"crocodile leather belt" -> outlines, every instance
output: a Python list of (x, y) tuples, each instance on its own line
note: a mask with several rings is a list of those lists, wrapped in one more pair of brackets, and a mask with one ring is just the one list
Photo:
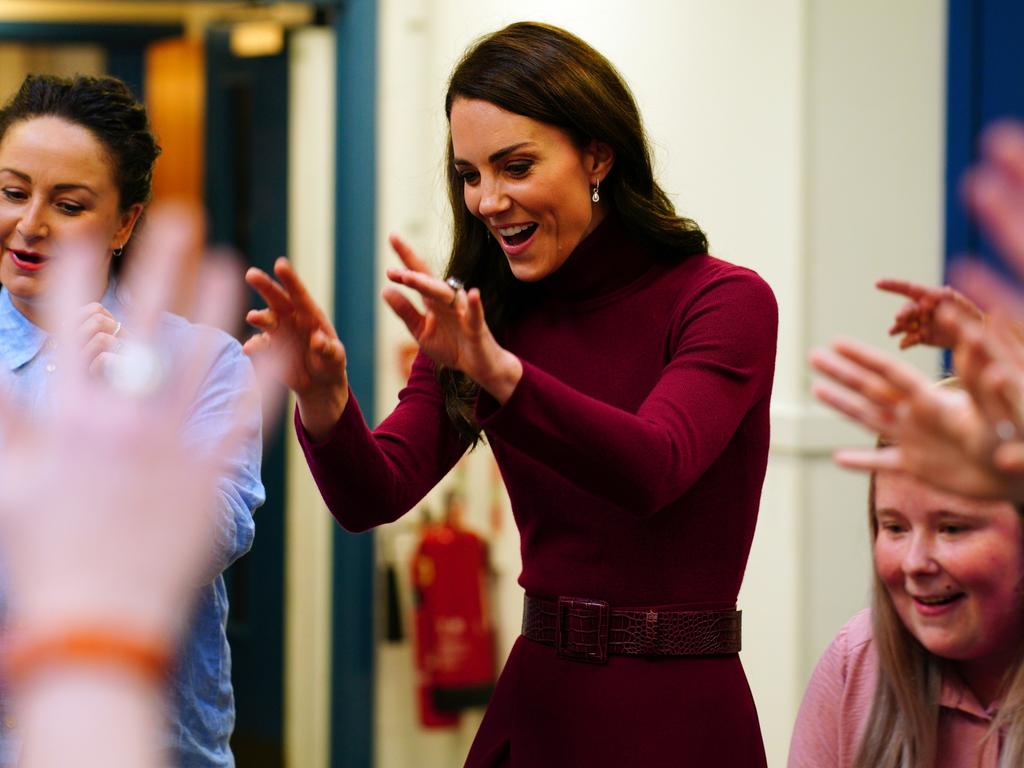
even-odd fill
[(626, 610), (612, 609), (603, 601), (582, 598), (562, 597), (551, 601), (525, 596), (522, 635), (528, 639), (555, 647), (559, 655), (576, 660), (605, 664), (609, 655), (668, 656), (700, 656), (738, 653), (741, 648), (741, 612), (737, 610), (682, 611), (633, 608)]

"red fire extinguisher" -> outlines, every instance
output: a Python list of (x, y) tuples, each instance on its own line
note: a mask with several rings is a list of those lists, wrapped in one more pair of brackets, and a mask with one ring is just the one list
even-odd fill
[(461, 710), (485, 705), (493, 689), (495, 668), (494, 637), (487, 598), (486, 584), (488, 573), (486, 544), (481, 538), (461, 525), (461, 500), (452, 493), (447, 500), (448, 509), (444, 524), (425, 526), (412, 563), (412, 580), (415, 598), (415, 642), (418, 673), (421, 723), (429, 728), (456, 725)]

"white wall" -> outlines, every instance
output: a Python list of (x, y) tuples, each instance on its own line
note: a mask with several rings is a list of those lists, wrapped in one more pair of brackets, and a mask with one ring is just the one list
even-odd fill
[[(680, 211), (694, 218), (708, 231), (715, 255), (757, 269), (775, 289), (781, 311), (778, 367), (773, 405), (773, 447), (758, 530), (739, 606), (744, 610), (744, 662), (759, 709), (770, 765), (784, 766), (789, 734), (807, 675), (821, 650), (844, 620), (866, 602), (869, 567), (865, 528), (865, 479), (834, 469), (828, 457), (833, 446), (866, 438), (809, 403), (808, 349), (840, 332), (881, 343), (898, 301), (873, 292), (872, 281), (884, 274), (937, 282), (941, 266), (945, 4), (930, 0), (714, 0), (601, 0), (521, 1), (513, 6), (493, 0), (384, 0), (381, 6), (379, 231), (400, 231), (439, 265), (446, 253), (447, 205), (441, 182), (445, 135), (443, 96), (447, 75), (464, 48), (476, 37), (515, 20), (534, 19), (565, 26), (610, 57), (633, 87), (655, 149), (659, 177)], [(460, 733), (423, 751), (422, 735), (388, 726), (389, 712), (379, 707), (378, 766), (388, 768), (415, 753), (418, 765), (450, 765), (472, 734)], [(399, 383), (392, 355), (404, 331), (381, 309), (378, 340), (381, 413), (392, 405)], [(519, 620), (515, 594), (515, 532), (499, 544), (505, 561), (502, 626), (506, 643)], [(382, 696), (393, 708), (402, 687), (413, 690), (392, 656), (382, 667)], [(937, 356), (924, 351), (913, 359), (933, 370)], [(394, 259), (381, 244), (380, 271)]]

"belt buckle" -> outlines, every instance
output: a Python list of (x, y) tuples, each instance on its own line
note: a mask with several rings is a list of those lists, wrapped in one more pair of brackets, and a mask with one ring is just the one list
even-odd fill
[(582, 598), (558, 597), (555, 644), (557, 655), (574, 660), (598, 664), (606, 664), (608, 656), (608, 643), (609, 607), (607, 602)]

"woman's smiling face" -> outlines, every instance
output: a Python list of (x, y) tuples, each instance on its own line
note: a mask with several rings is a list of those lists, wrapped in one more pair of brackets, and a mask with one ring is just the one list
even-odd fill
[(45, 297), (48, 275), (54, 261), (70, 253), (93, 260), (95, 285), (89, 287), (89, 293), (99, 298), (107, 284), (112, 248), (124, 246), (141, 209), (141, 204), (122, 212), (112, 159), (104, 146), (88, 129), (58, 117), (42, 116), (17, 122), (9, 127), (0, 143), (0, 240), (3, 250), (0, 260), (0, 281), (7, 288), (16, 307), (37, 325), (39, 302)]
[(973, 662), (1014, 658), (1020, 645), (1024, 623), (1021, 588), (1024, 577), (1024, 554), (1020, 516), (1009, 502), (973, 500), (944, 493), (904, 476), (880, 474), (875, 483), (875, 516), (877, 531), (874, 543), (875, 567), (903, 624), (929, 652), (946, 659)]
[(452, 104), (450, 116), (451, 139), (456, 170), (463, 180), (463, 195), (468, 210), (482, 221), (500, 244), (517, 279), (529, 282), (540, 280), (556, 271), (585, 237), (596, 228), (607, 212), (602, 202), (594, 203), (591, 198), (593, 185), (605, 177), (614, 162), (610, 148), (596, 141), (581, 149), (563, 129), (502, 109), (490, 102), (477, 99), (457, 98)]

